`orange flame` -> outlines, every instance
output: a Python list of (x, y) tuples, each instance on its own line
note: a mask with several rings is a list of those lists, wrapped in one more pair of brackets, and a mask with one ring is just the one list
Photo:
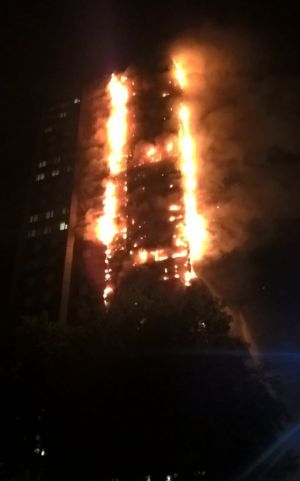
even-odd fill
[(173, 62), (175, 70), (174, 75), (175, 73), (175, 77), (182, 90), (187, 86), (187, 78), (186, 73), (184, 69), (180, 63), (174, 60), (173, 61)]
[(104, 245), (109, 246), (112, 242), (117, 233), (116, 218), (117, 209), (116, 188), (114, 181), (109, 181), (106, 186), (104, 197), (104, 213), (98, 220), (96, 228), (96, 233), (97, 237)]
[[(126, 161), (125, 148), (127, 140), (128, 127), (127, 122), (127, 105), (129, 94), (126, 84), (127, 78), (124, 76), (117, 76), (113, 74), (108, 85), (107, 89), (110, 99), (110, 114), (107, 123), (107, 131), (108, 155), (107, 159), (109, 171), (109, 179), (105, 188), (103, 204), (103, 214), (98, 220), (96, 227), (96, 233), (97, 237), (106, 247), (106, 258), (105, 262), (109, 267), (113, 252), (114, 242), (118, 236), (126, 240), (126, 225), (120, 221), (119, 216), (120, 205), (122, 201), (120, 198), (120, 192), (126, 193), (126, 185), (122, 185), (118, 175), (126, 168)], [(106, 269), (105, 279), (106, 281), (106, 286), (103, 293), (104, 302), (107, 304), (113, 290), (111, 283), (111, 269)]]
[(127, 78), (124, 76), (119, 77), (113, 74), (109, 83), (108, 88), (111, 101), (111, 113), (107, 124), (108, 138), (110, 149), (108, 160), (110, 171), (113, 176), (124, 170), (124, 147), (126, 143), (127, 133), (127, 103), (129, 94), (128, 89), (125, 84)]
[[(200, 260), (204, 254), (207, 231), (206, 221), (202, 215), (198, 213), (197, 204), (197, 161), (196, 144), (192, 134), (191, 123), (191, 110), (186, 103), (182, 103), (179, 108), (178, 113), (179, 130), (178, 135), (178, 139), (180, 158), (180, 167), (182, 175), (182, 180), (184, 196), (184, 222), (183, 233), (189, 248), (189, 258), (190, 268), (185, 275), (185, 283), (188, 285), (195, 276), (194, 267), (195, 262)], [(187, 86), (187, 75), (182, 65), (174, 61), (175, 71), (175, 77), (182, 90)]]

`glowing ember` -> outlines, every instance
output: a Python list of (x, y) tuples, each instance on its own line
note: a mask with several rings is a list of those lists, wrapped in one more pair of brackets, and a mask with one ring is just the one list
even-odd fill
[(175, 204), (171, 204), (169, 207), (169, 210), (172, 211), (179, 211), (181, 207), (180, 206)]
[(140, 250), (139, 253), (139, 257), (140, 263), (144, 263), (147, 262), (148, 258), (148, 252), (145, 250)]
[(171, 141), (167, 143), (166, 148), (166, 149), (168, 153), (172, 153), (172, 152), (174, 148), (174, 146), (173, 141), (172, 143)]
[(153, 147), (150, 147), (147, 151), (147, 156), (152, 157), (156, 154), (156, 148), (152, 146)]

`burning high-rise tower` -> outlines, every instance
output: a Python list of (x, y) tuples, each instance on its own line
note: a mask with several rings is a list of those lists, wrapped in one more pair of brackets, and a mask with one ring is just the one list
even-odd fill
[[(98, 82), (88, 87), (82, 95), (79, 124), (79, 138), (77, 144), (77, 126), (78, 112), (72, 116), (66, 109), (52, 112), (45, 125), (35, 174), (33, 194), (26, 230), (26, 248), (28, 264), (36, 265), (36, 270), (24, 275), (18, 290), (30, 309), (21, 312), (36, 313), (46, 309), (51, 318), (65, 320), (69, 310), (69, 317), (85, 319), (94, 312), (94, 306), (109, 303), (121, 279), (130, 271), (152, 271), (159, 280), (189, 285), (196, 276), (195, 266), (204, 253), (207, 234), (206, 223), (198, 208), (198, 156), (196, 137), (193, 129), (194, 115), (189, 96), (189, 73), (184, 63), (175, 59), (168, 70), (155, 75), (113, 74), (104, 82)], [(55, 254), (57, 258), (57, 268), (48, 262)], [(76, 156), (78, 160), (75, 179), (72, 172)], [(44, 282), (50, 277), (54, 279), (54, 288)], [(70, 181), (65, 178), (67, 172), (73, 177)], [(26, 272), (27, 261), (20, 264)], [(78, 106), (75, 98), (73, 108)]]
[(188, 83), (188, 74), (183, 65), (175, 61), (170, 71), (141, 80), (130, 74), (113, 74), (106, 85), (95, 89), (94, 95), (90, 95), (90, 114), (84, 122), (85, 126), (82, 137), (85, 148), (84, 168), (90, 165), (89, 181), (94, 185), (98, 183), (92, 204), (88, 210), (86, 235), (102, 246), (105, 265), (100, 283), (104, 301), (108, 303), (121, 277), (130, 269), (142, 270), (146, 268), (154, 270), (160, 280), (182, 282), (187, 285), (196, 277), (195, 264), (203, 254), (207, 235), (205, 219), (198, 213), (197, 146), (192, 126), (193, 113), (185, 94)]

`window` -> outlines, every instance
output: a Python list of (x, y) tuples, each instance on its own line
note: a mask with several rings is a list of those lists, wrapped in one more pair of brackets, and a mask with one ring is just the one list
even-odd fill
[(31, 229), (33, 230), (28, 231), (27, 236), (28, 238), (32, 238), (36, 236), (36, 232), (37, 233), (35, 229)]
[(56, 164), (60, 163), (61, 159), (61, 157), (60, 156), (56, 156), (55, 158), (54, 156), (53, 163)]
[(44, 129), (44, 133), (47, 133), (45, 134), (52, 132), (52, 128), (53, 127), (49, 126)]
[(72, 171), (72, 167), (71, 166), (68, 166), (67, 165), (66, 170), (68, 173)]
[(66, 230), (68, 229), (68, 225), (67, 223), (63, 221), (64, 222), (61, 222), (59, 227), (62, 232), (62, 230)]
[(47, 163), (46, 161), (41, 161), (43, 162), (39, 162), (38, 167), (41, 168), (46, 167)]
[(80, 103), (80, 99), (76, 97), (75, 99), (74, 97), (74, 104), (76, 104)]
[(51, 227), (48, 226), (44, 228), (43, 231), (43, 232), (45, 235), (51, 233)]
[(64, 215), (68, 213), (68, 209), (65, 207), (63, 208), (62, 209), (62, 214), (64, 214)]
[(61, 112), (59, 115), (60, 118), (65, 118), (67, 115), (67, 113), (65, 112)]
[(39, 173), (41, 174), (37, 174), (36, 177), (36, 181), (40, 181), (45, 179), (45, 173)]
[(35, 215), (31, 215), (29, 221), (31, 222), (29, 223), (37, 222), (38, 220), (38, 216), (36, 213)]
[(52, 171), (51, 174), (53, 177), (58, 176), (60, 172), (59, 169), (56, 169)]
[(48, 219), (53, 218), (54, 214), (54, 212), (52, 209), (51, 211), (47, 211), (45, 215), (45, 218)]

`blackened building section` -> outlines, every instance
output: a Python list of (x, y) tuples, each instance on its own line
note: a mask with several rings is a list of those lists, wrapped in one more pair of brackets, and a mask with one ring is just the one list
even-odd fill
[(42, 120), (42, 126), (37, 154), (31, 180), (26, 217), (24, 223), (13, 295), (13, 309), (17, 318), (34, 315), (42, 315), (52, 321), (65, 320), (68, 300), (68, 282), (72, 260), (72, 247), (74, 232), (74, 170), (77, 154), (77, 142), (80, 99), (76, 97), (69, 102), (50, 108)]
[(100, 80), (87, 86), (82, 93), (81, 102), (81, 110), (79, 126), (78, 145), (77, 181), (76, 190), (77, 201), (76, 210), (76, 231), (74, 245), (74, 251), (71, 281), (71, 289), (68, 313), (68, 322), (72, 324), (79, 324), (89, 322), (89, 320), (99, 316), (99, 311), (102, 307), (102, 295), (104, 287), (105, 256), (104, 247), (95, 236), (95, 223), (101, 213), (103, 206), (102, 202), (104, 189), (103, 181), (107, 175), (107, 168), (103, 161), (104, 153), (104, 135), (103, 128), (107, 114), (107, 103), (104, 86)]

